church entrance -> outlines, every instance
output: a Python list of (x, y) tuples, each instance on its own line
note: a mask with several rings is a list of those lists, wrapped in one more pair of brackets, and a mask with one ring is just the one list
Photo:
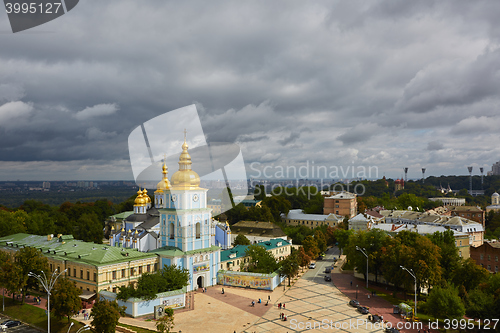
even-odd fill
[(204, 287), (203, 282), (203, 276), (199, 276), (197, 279), (197, 284), (198, 288), (202, 288)]

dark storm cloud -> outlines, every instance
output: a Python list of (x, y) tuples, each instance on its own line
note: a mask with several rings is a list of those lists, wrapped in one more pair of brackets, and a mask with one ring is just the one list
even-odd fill
[[(51, 34), (0, 34), (0, 161), (19, 161), (46, 161), (39, 167), (48, 168), (52, 160), (71, 169), (76, 162), (97, 172), (116, 163), (123, 172), (128, 155), (127, 140), (129, 133), (139, 125), (161, 114), (193, 103), (197, 104), (203, 128), (209, 142), (240, 142), (245, 160), (292, 165), (298, 161), (315, 160), (338, 165), (355, 162), (376, 164), (388, 174), (399, 171), (402, 164), (417, 170), (424, 163), (431, 163), (430, 149), (440, 174), (451, 173), (460, 160), (481, 143), (490, 154), (480, 155), (486, 165), (495, 162), (492, 136), (497, 133), (500, 77), (500, 24), (497, 18), (500, 4), (486, 1), (402, 1), (320, 1), (194, 2), (134, 1), (116, 0), (103, 3), (92, 1), (81, 2), (71, 13), (32, 31), (51, 30)], [(436, 150), (432, 142), (443, 142), (451, 134), (457, 140), (452, 148)], [(6, 13), (0, 12), (0, 29), (8, 30)], [(168, 131), (177, 124), (165, 124)]]

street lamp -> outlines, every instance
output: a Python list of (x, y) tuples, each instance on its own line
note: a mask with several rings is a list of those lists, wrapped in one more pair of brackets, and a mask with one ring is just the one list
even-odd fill
[(71, 322), (69, 327), (67, 333), (69, 333), (69, 332), (71, 328), (74, 324), (75, 323)]
[(358, 285), (356, 285), (356, 299), (358, 299)]
[(357, 246), (356, 245), (356, 250), (358, 250), (365, 256), (367, 260), (366, 275), (366, 288), (368, 288), (368, 256), (366, 252), (365, 253), (366, 249), (364, 248), (362, 249)]
[(32, 272), (29, 272), (28, 275), (29, 277), (33, 277), (37, 279), (42, 285), (46, 291), (47, 293), (47, 306), (48, 328), (48, 333), (50, 333), (50, 293), (54, 286), (59, 276), (67, 271), (67, 269), (66, 269), (58, 274), (57, 273), (57, 269), (55, 269), (55, 270), (50, 277), (50, 279), (47, 278), (46, 274), (42, 270), (42, 275), (38, 275)]
[(400, 264), (401, 269), (405, 270), (406, 271), (414, 278), (415, 282), (415, 318), (417, 315), (417, 279), (412, 269), (409, 270), (401, 265)]
[(88, 325), (86, 325), (84, 326), (79, 329), (78, 329), (76, 333), (80, 333), (82, 332), (90, 329), (90, 326)]

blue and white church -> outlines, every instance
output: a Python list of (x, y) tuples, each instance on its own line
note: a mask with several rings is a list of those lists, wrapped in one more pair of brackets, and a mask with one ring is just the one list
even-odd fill
[(191, 167), (192, 163), (185, 137), (182, 147), (182, 152), (179, 159), (179, 170), (175, 172), (169, 182), (168, 175), (168, 169), (164, 162), (162, 169), (163, 177), (157, 186), (154, 196), (154, 207), (159, 211), (159, 223), (158, 248), (150, 252), (159, 254), (159, 268), (174, 264), (178, 267), (188, 269), (190, 276), (188, 291), (210, 286), (217, 284), (217, 273), (220, 263), (220, 252), (221, 248), (215, 245), (216, 226), (217, 222), (212, 220), (211, 208), (207, 207), (207, 189), (200, 187), (200, 177)]

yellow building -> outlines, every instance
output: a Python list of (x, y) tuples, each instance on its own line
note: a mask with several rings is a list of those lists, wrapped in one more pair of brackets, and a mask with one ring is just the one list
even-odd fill
[(81, 289), (84, 295), (92, 296), (93, 294), (102, 290), (115, 291), (121, 286), (127, 286), (136, 282), (143, 273), (158, 271), (158, 256), (151, 253), (145, 253), (132, 249), (121, 248), (75, 240), (72, 236), (60, 235), (56, 237), (50, 236), (40, 236), (21, 233), (0, 238), (0, 250), (13, 254), (23, 247), (32, 247), (38, 249), (47, 257), (50, 270), (66, 271), (65, 276), (74, 282), (77, 287)]

